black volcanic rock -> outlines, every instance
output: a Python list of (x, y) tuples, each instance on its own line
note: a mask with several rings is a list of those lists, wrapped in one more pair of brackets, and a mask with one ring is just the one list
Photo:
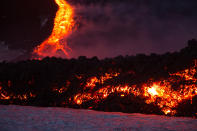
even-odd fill
[(8, 48), (15, 49), (19, 48), (22, 49), (28, 50), (30, 51), (34, 47), (40, 43), (49, 36), (52, 30), (53, 26), (53, 21), (57, 10), (57, 6), (54, 1), (55, 0), (14, 0), (10, 1), (6, 0), (1, 0), (0, 5), (1, 14), (0, 15), (0, 41), (4, 41), (7, 43), (4, 43), (10, 47)]
[[(82, 56), (77, 59), (73, 59), (49, 58), (45, 58), (42, 60), (30, 60), (13, 63), (1, 62), (0, 65), (0, 104), (13, 104), (39, 106), (63, 106), (75, 108), (81, 108), (108, 111), (118, 111), (130, 113), (136, 112), (145, 113), (164, 114), (158, 106), (154, 103), (146, 105), (144, 97), (132, 95), (134, 94), (125, 94), (123, 98), (120, 93), (116, 92), (112, 93), (106, 98), (101, 100), (103, 93), (98, 91), (104, 87), (110, 87), (127, 84), (130, 85), (138, 85), (136, 86), (139, 90), (143, 84), (169, 78), (168, 74), (183, 70), (194, 64), (194, 59), (197, 59), (197, 42), (195, 39), (188, 41), (188, 46), (181, 50), (180, 52), (168, 53), (161, 55), (154, 54), (148, 55), (141, 54), (134, 56), (127, 56), (125, 57), (119, 56), (115, 58), (99, 60), (96, 57), (89, 59), (84, 56)], [(191, 100), (186, 100), (176, 107), (177, 116), (189, 116), (196, 117), (197, 101), (197, 95)], [(99, 78), (107, 72), (116, 72), (118, 71), (120, 75), (105, 81), (101, 84), (97, 83), (94, 88), (84, 88), (88, 79), (95, 76)], [(82, 94), (84, 93), (88, 96), (93, 93), (96, 94), (100, 94), (101, 98), (95, 99), (91, 99), (79, 105), (72, 102), (77, 94)], [(191, 85), (197, 83), (194, 81), (185, 81), (185, 79), (177, 79), (177, 82), (173, 82), (172, 89), (175, 90), (182, 85)], [(10, 96), (9, 100), (4, 96)], [(197, 75), (195, 71), (195, 78)]]

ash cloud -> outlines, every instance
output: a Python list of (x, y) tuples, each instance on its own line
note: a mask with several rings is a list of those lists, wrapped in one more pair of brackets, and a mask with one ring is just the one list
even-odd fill
[(157, 1), (150, 0), (150, 1), (143, 0), (139, 1), (134, 0), (130, 1), (120, 1), (116, 0), (112, 2), (113, 1), (108, 0), (107, 2), (99, 1), (93, 1), (91, 2), (86, 0), (86, 4), (82, 4), (79, 1), (74, 4), (76, 16), (75, 17), (79, 19), (79, 26), (77, 30), (69, 37), (69, 43), (73, 51), (71, 55), (73, 57), (77, 57), (81, 55), (88, 56), (88, 57), (97, 56), (100, 58), (110, 57), (114, 57), (118, 55), (134, 55), (138, 53), (143, 53), (147, 54), (154, 53), (159, 53), (159, 54), (167, 52), (177, 51), (182, 48), (186, 45), (187, 40), (194, 38), (196, 38), (197, 34), (197, 15), (196, 17), (197, 11), (197, 1), (193, 0), (177, 0), (173, 1), (169, 0)]

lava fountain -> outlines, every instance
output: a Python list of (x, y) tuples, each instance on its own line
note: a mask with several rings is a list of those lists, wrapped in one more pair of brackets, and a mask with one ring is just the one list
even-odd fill
[(71, 33), (73, 29), (75, 24), (74, 23), (73, 14), (74, 12), (72, 7), (64, 0), (55, 0), (56, 3), (59, 7), (58, 12), (57, 10), (56, 16), (54, 20), (54, 26), (51, 35), (42, 43), (34, 49), (33, 54), (37, 55), (37, 59), (41, 59), (45, 57), (51, 57), (53, 56), (67, 58), (69, 57), (69, 53), (67, 52), (71, 51), (71, 49), (68, 45), (67, 42), (61, 42), (61, 39), (66, 37)]

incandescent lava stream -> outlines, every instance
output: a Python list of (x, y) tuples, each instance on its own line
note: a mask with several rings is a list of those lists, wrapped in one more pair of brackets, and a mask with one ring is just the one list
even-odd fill
[(73, 13), (74, 13), (73, 9), (66, 1), (62, 0), (55, 0), (55, 1), (59, 8), (56, 14), (56, 16), (54, 20), (54, 26), (51, 35), (42, 43), (34, 49), (33, 54), (37, 56), (36, 57), (37, 59), (41, 59), (45, 57), (54, 57), (52, 56), (67, 58), (69, 57), (69, 53), (67, 52), (71, 51), (71, 49), (68, 45), (67, 42), (61, 42), (61, 40), (63, 37), (67, 37), (72, 31), (74, 27), (75, 23), (74, 25)]

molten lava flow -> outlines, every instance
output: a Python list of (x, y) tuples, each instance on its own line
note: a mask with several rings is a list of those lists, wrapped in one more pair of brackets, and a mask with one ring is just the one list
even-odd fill
[[(145, 103), (150, 104), (152, 103), (160, 108), (163, 113), (167, 115), (175, 115), (176, 113), (176, 108), (179, 104), (185, 100), (192, 100), (193, 97), (197, 95), (197, 78), (195, 78), (195, 77), (197, 65), (196, 63), (194, 66), (179, 72), (171, 74), (169, 78), (161, 80), (162, 81), (152, 81), (145, 83), (141, 85), (130, 85), (128, 84), (115, 86), (111, 85), (104, 86), (104, 82), (109, 79), (111, 79), (118, 76), (121, 73), (115, 73), (116, 75), (112, 74), (108, 74), (99, 78), (95, 77), (90, 78), (87, 82), (85, 88), (90, 87), (92, 87), (82, 93), (76, 94), (74, 97), (74, 103), (80, 105), (88, 101), (93, 101), (97, 103), (107, 98), (110, 94), (119, 93), (121, 98), (132, 94), (135, 96), (138, 96), (142, 98), (145, 98)], [(178, 83), (176, 82), (181, 82), (179, 87), (175, 91), (174, 83)], [(93, 89), (97, 86), (101, 86), (100, 87), (97, 91), (93, 91)], [(138, 88), (137, 87), (141, 86), (142, 87)]]
[(115, 74), (111, 73), (112, 74), (105, 73), (105, 75), (100, 77), (99, 80), (97, 77), (93, 77), (89, 79), (88, 80), (85, 87), (87, 88), (90, 87), (88, 88), (93, 88), (97, 85), (95, 84), (98, 83), (103, 84), (105, 81), (114, 77), (116, 77), (121, 73), (113, 73)]
[(155, 85), (153, 86), (146, 91), (153, 96), (158, 95), (157, 89), (158, 87), (159, 86)]
[[(19, 94), (9, 93), (5, 90), (3, 89), (2, 84), (0, 81), (0, 100), (28, 100), (28, 99), (36, 97), (34, 96), (36, 95), (30, 92), (28, 93)], [(13, 88), (11, 87), (12, 83), (11, 81), (8, 81), (7, 84), (9, 88)]]
[[(136, 73), (132, 73), (131, 77), (135, 80), (128, 79), (128, 73), (130, 78), (130, 73), (124, 72), (116, 72), (111, 70), (107, 73), (98, 74), (94, 76), (89, 77), (85, 76), (87, 75), (74, 73), (71, 78), (63, 81), (64, 82), (60, 81), (53, 83), (49, 91), (50, 95), (48, 96), (54, 96), (58, 98), (62, 98), (61, 105), (66, 105), (73, 106), (79, 105), (90, 109), (94, 109), (100, 105), (100, 104), (104, 103), (106, 99), (110, 98), (110, 100), (115, 97), (115, 99), (128, 100), (124, 103), (132, 103), (136, 100), (136, 104), (142, 104), (142, 110), (144, 105), (146, 110), (148, 104), (152, 107), (158, 107), (156, 111), (161, 112), (166, 115), (175, 115), (180, 113), (179, 108), (180, 104), (184, 104), (190, 102), (196, 102), (197, 90), (197, 63), (187, 69), (173, 73), (169, 73), (168, 77), (157, 80), (151, 79), (144, 81), (136, 82), (136, 78), (134, 77)], [(34, 83), (34, 79), (26, 81), (27, 85), (24, 87), (30, 87), (27, 91), (23, 92), (18, 92), (16, 93), (8, 90), (14, 90), (14, 82), (10, 80), (0, 82), (0, 101), (9, 101), (20, 100), (25, 102), (29, 99), (36, 98), (35, 91), (31, 89)], [(127, 80), (123, 79), (127, 77)], [(127, 99), (121, 99), (125, 97)], [(61, 99), (57, 99), (58, 101)], [(135, 104), (131, 104), (132, 106)], [(196, 115), (196, 111), (194, 114)]]
[[(73, 9), (72, 8), (68, 3), (63, 0), (55, 0), (55, 1), (59, 7), (58, 12), (57, 10), (56, 16), (54, 22), (54, 27), (52, 33), (47, 40), (46, 40), (40, 45), (35, 48), (33, 52), (34, 54), (38, 55), (38, 58), (41, 59), (41, 58), (49, 56), (50, 57), (54, 56), (63, 57), (69, 57), (68, 51), (71, 50), (67, 43), (62, 43), (61, 40), (63, 37), (67, 37), (72, 31), (74, 27), (73, 13)], [(60, 53), (61, 51), (62, 53), (62, 54)]]

